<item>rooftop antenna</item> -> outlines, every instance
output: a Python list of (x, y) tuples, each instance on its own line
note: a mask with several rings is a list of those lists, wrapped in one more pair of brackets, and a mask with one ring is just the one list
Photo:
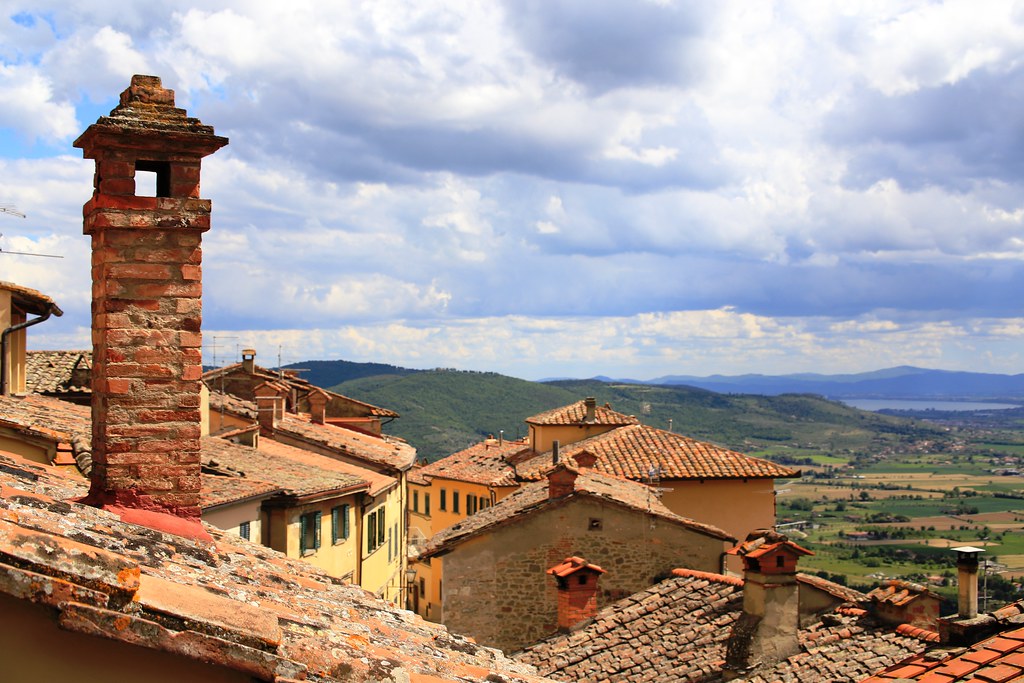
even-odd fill
[[(31, 256), (53, 258), (65, 258), (61, 255), (56, 255), (36, 253), (9, 251), (0, 247), (0, 253), (4, 253), (14, 255)], [(17, 217), (26, 218), (26, 214), (23, 213), (10, 204), (0, 204), (0, 213), (11, 215)], [(2, 233), (0, 233), (0, 237), (3, 237)]]
[(237, 336), (215, 335), (210, 335), (213, 340), (212, 344), (209, 345), (212, 352), (212, 363), (213, 367), (217, 367), (217, 349), (220, 345), (217, 340), (226, 339), (237, 339)]

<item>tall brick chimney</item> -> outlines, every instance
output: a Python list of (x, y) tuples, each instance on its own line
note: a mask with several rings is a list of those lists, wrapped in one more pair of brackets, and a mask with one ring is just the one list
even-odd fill
[(557, 611), (557, 629), (562, 630), (569, 630), (581, 622), (594, 617), (597, 612), (597, 595), (599, 578), (605, 571), (601, 567), (589, 563), (584, 559), (575, 556), (567, 558), (561, 563), (548, 569), (546, 573), (556, 578), (558, 594)]
[[(199, 197), (201, 159), (227, 144), (228, 140), (174, 106), (174, 91), (163, 88), (158, 77), (135, 75), (110, 115), (98, 118), (73, 144), (96, 162), (93, 197), (83, 206), (84, 232), (92, 238), (92, 313), (93, 359), (92, 376), (93, 466), (91, 488), (85, 502), (117, 512), (123, 519), (199, 537), (207, 537), (200, 523), (201, 252), (201, 236), (210, 227), (211, 201)], [(138, 171), (155, 174), (156, 196), (136, 196), (135, 178)]]
[(289, 391), (288, 387), (277, 382), (265, 382), (256, 387), (254, 391), (257, 407), (257, 417), (261, 435), (267, 437), (273, 437), (274, 432), (284, 415), (286, 397)]
[(743, 597), (743, 612), (733, 626), (727, 646), (726, 669), (730, 676), (742, 676), (744, 672), (762, 665), (771, 665), (799, 651), (798, 631), (799, 623), (799, 590), (797, 580), (797, 563), (800, 556), (814, 554), (788, 540), (785, 536), (769, 530), (759, 530), (752, 533), (745, 542), (727, 552), (742, 557), (744, 572)]

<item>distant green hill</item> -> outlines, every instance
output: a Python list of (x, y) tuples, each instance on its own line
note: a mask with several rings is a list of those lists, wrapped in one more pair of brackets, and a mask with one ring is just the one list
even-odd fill
[(526, 435), (525, 418), (536, 413), (580, 400), (572, 391), (555, 386), (536, 383), (496, 374), (447, 370), (431, 370), (403, 376), (393, 375), (361, 378), (329, 387), (334, 391), (399, 412), (401, 417), (387, 426), (386, 432), (406, 439), (417, 448), (421, 458), (436, 460), (504, 430), (505, 437), (512, 439)]
[(907, 438), (944, 439), (944, 431), (924, 423), (860, 411), (813, 395), (766, 396), (723, 394), (691, 387), (608, 383), (596, 380), (563, 380), (539, 384), (491, 373), (433, 370), (404, 375), (366, 377), (332, 386), (333, 390), (367, 402), (397, 410), (403, 416), (387, 426), (386, 431), (406, 439), (419, 450), (420, 456), (433, 461), (502, 430), (508, 439), (526, 435), (525, 417), (591, 396), (621, 412), (638, 416), (643, 422), (745, 452), (803, 453), (810, 449), (826, 452), (875, 450)]
[(382, 375), (392, 375), (403, 376), (416, 373), (421, 371), (380, 363), (362, 363), (340, 360), (309, 360), (284, 366), (284, 369), (296, 370), (299, 377), (317, 386), (327, 388), (345, 382), (361, 378)]

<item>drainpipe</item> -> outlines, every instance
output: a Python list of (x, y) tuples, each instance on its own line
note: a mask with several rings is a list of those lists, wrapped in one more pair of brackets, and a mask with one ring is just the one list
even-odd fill
[(43, 322), (50, 318), (52, 313), (56, 313), (59, 317), (63, 312), (52, 303), (43, 315), (37, 318), (11, 326), (3, 330), (0, 334), (0, 395), (5, 396), (10, 395), (9, 386), (9, 374), (10, 368), (7, 362), (8, 348), (8, 337), (12, 333)]

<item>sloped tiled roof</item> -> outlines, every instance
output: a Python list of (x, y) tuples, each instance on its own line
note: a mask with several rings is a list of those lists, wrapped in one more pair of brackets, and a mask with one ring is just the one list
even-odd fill
[[(338, 426), (312, 423), (306, 414), (285, 413), (284, 417), (279, 421), (274, 430), (296, 439), (327, 448), (343, 455), (392, 468), (402, 470), (410, 468), (415, 460), (416, 449), (400, 439), (388, 436), (376, 436)], [(216, 409), (221, 408), (239, 417), (256, 420), (258, 415), (256, 403), (218, 392), (210, 391), (210, 406)]]
[[(796, 477), (799, 472), (766, 460), (749, 456), (675, 433), (639, 424), (624, 427), (564, 446), (560, 452), (562, 458), (571, 458), (585, 451), (598, 458), (593, 469), (634, 480), (646, 480), (653, 466), (660, 468), (660, 479), (719, 479)], [(550, 467), (551, 453), (543, 453), (519, 464), (517, 469), (521, 479), (532, 480), (540, 479)]]
[(620, 426), (638, 424), (639, 420), (635, 417), (614, 411), (607, 405), (594, 407), (594, 418), (591, 422), (586, 420), (586, 403), (582, 400), (573, 404), (557, 408), (526, 418), (527, 424), (542, 425), (573, 425), (586, 424)]
[(201, 442), (203, 467), (207, 471), (221, 471), (239, 473), (250, 479), (274, 484), (286, 494), (293, 496), (306, 496), (335, 491), (367, 489), (368, 485), (362, 478), (339, 470), (331, 466), (335, 461), (328, 457), (310, 453), (304, 453), (299, 449), (290, 448), (262, 449), (258, 450), (248, 446), (235, 444), (215, 437), (204, 437)]
[(356, 586), (342, 584), (315, 567), (206, 525), (214, 543), (203, 543), (123, 522), (111, 513), (72, 502), (86, 494), (86, 482), (14, 456), (0, 455), (0, 591), (15, 599), (49, 607), (61, 628), (240, 671), (257, 680), (362, 681), (401, 680), (420, 683), (452, 680), (526, 682), (541, 681), (532, 668), (458, 636), (407, 611), (394, 608)]
[(31, 394), (23, 397), (10, 397), (0, 396), (0, 427), (11, 429), (26, 436), (40, 438), (59, 444), (68, 444), (75, 461), (82, 472), (87, 472), (92, 466), (91, 447), (91, 409), (54, 398)]
[(925, 586), (901, 580), (894, 579), (884, 581), (877, 587), (868, 593), (868, 598), (880, 603), (886, 603), (896, 606), (905, 606), (919, 598), (927, 596), (941, 601), (941, 596), (929, 590)]
[[(295, 388), (304, 392), (321, 390), (329, 396), (365, 408), (368, 414), (375, 417), (385, 417), (396, 418), (400, 415), (395, 411), (377, 406), (318, 387), (286, 370), (279, 372), (261, 366), (255, 365), (253, 375), (270, 382), (279, 382), (290, 388)], [(212, 389), (216, 388), (216, 379), (243, 369), (243, 363), (237, 363), (207, 371), (203, 374), (203, 378)]]
[[(26, 351), (26, 390), (31, 393), (48, 394), (81, 393), (91, 391), (88, 372), (91, 367), (91, 351)], [(75, 383), (76, 369), (85, 376), (83, 383)]]
[(891, 683), (895, 681), (929, 683), (954, 683), (958, 681), (972, 681), (976, 683), (999, 683), (1024, 681), (1024, 628), (1019, 623), (1008, 627), (999, 634), (981, 641), (968, 648), (946, 648), (909, 657), (862, 681), (862, 683)]
[(222, 476), (214, 474), (202, 473), (201, 478), (201, 504), (204, 511), (216, 507), (240, 502), (245, 500), (266, 498), (281, 490), (280, 487), (272, 483), (260, 481), (243, 476)]
[(469, 538), (502, 525), (515, 523), (519, 518), (556, 505), (562, 505), (578, 496), (587, 496), (596, 498), (646, 514), (670, 521), (702, 534), (724, 540), (735, 540), (726, 532), (714, 526), (697, 522), (673, 513), (660, 502), (652, 490), (644, 485), (593, 471), (587, 470), (579, 474), (574, 483), (575, 491), (571, 495), (554, 499), (550, 499), (547, 482), (538, 482), (525, 485), (500, 501), (435, 534), (428, 542), (420, 557), (425, 558), (446, 552), (456, 545)]
[(14, 303), (31, 314), (38, 315), (44, 315), (48, 309), (56, 316), (62, 316), (63, 312), (52, 298), (36, 290), (5, 281), (0, 281), (0, 289), (11, 292)]
[(525, 441), (504, 441), (500, 443), (493, 439), (488, 439), (418, 469), (417, 475), (423, 482), (435, 477), (480, 484), (488, 486), (516, 486), (515, 471), (509, 464), (506, 458), (529, 448)]
[[(677, 570), (675, 576), (602, 609), (592, 621), (568, 633), (549, 637), (515, 655), (519, 660), (536, 665), (540, 672), (557, 680), (629, 683), (642, 681), (656, 683), (719, 683), (727, 680), (722, 672), (730, 630), (742, 611), (742, 579), (689, 570)], [(925, 643), (875, 622), (862, 609), (831, 613), (799, 632), (800, 652), (776, 664), (733, 680), (763, 683), (780, 681), (806, 683), (849, 682), (892, 662), (925, 650)]]

